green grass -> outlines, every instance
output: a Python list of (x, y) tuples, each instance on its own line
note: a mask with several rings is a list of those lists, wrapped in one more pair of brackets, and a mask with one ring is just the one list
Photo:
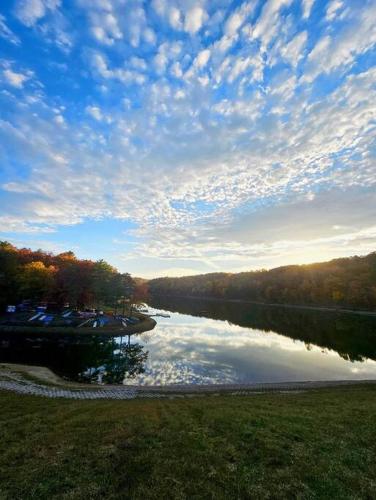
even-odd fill
[(373, 386), (324, 390), (297, 394), (276, 394), (244, 396), (215, 396), (167, 400), (93, 401), (54, 400), (0, 392), (0, 499), (86, 499), (147, 498), (164, 499), (300, 498), (347, 499), (376, 497), (376, 390)]

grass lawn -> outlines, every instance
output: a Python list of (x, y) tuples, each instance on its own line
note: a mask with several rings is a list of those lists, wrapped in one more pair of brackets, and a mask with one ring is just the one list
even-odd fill
[(256, 498), (376, 498), (376, 387), (357, 387), (321, 390), (297, 394), (270, 394), (243, 396), (214, 396), (167, 400), (93, 401), (54, 400), (0, 391), (0, 499), (72, 499), (153, 498), (157, 499)]

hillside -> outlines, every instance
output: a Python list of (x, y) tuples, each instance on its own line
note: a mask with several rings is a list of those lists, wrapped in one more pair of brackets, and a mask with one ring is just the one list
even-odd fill
[(161, 278), (153, 279), (148, 282), (150, 294), (157, 295), (190, 296), (245, 300), (257, 302), (355, 308), (369, 310), (376, 309), (376, 251), (365, 256), (357, 256), (332, 260), (328, 262), (305, 265), (293, 265), (280, 267), (269, 270), (265, 270), (236, 273), (215, 273), (175, 278)]

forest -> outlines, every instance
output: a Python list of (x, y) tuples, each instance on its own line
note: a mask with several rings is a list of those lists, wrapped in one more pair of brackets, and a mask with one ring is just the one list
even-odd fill
[(69, 251), (55, 255), (41, 250), (33, 251), (27, 248), (17, 248), (4, 240), (0, 245), (0, 309), (3, 310), (7, 304), (16, 304), (24, 300), (31, 300), (35, 302), (51, 302), (60, 306), (66, 303), (76, 307), (107, 305), (112, 306), (121, 299), (131, 294), (145, 298), (148, 293), (158, 296), (191, 297), (230, 299), (267, 303), (338, 307), (372, 310), (376, 310), (376, 251), (368, 255), (336, 259), (328, 262), (305, 265), (294, 265), (279, 267), (274, 269), (235, 273), (214, 273), (174, 278), (160, 278), (149, 280), (134, 278), (128, 273), (120, 273), (104, 260), (95, 261), (78, 259), (73, 252)]
[(376, 251), (365, 256), (357, 256), (332, 260), (328, 262), (305, 265), (290, 265), (267, 270), (254, 271), (238, 273), (214, 273), (174, 278), (160, 278), (149, 280), (148, 285), (150, 293), (157, 296), (204, 297), (227, 299), (247, 300), (262, 303), (269, 303), (352, 308), (368, 310), (376, 310)]
[(112, 306), (119, 300), (133, 292), (134, 281), (128, 273), (120, 273), (113, 267), (103, 260), (95, 261), (78, 259), (73, 252), (69, 251), (55, 255), (41, 250), (33, 251), (27, 248), (19, 249), (7, 242), (1, 241), (0, 246), (0, 308), (2, 312), (7, 304), (17, 304), (24, 300), (30, 300), (34, 303), (41, 302), (47, 302), (62, 306), (67, 303), (74, 307), (82, 307), (86, 306), (97, 307), (101, 305)]

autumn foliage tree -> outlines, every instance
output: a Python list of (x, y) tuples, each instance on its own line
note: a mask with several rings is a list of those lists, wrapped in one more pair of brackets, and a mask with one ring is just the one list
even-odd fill
[(120, 297), (124, 297), (128, 292), (130, 286), (133, 282), (131, 276), (127, 273), (120, 273), (113, 267), (103, 260), (95, 261), (78, 259), (72, 251), (55, 255), (40, 250), (34, 251), (25, 248), (19, 249), (7, 242), (0, 242), (0, 307), (4, 310), (5, 305), (10, 303), (14, 304), (26, 299), (36, 302), (41, 301), (49, 301), (61, 305), (68, 303), (79, 307), (104, 305), (113, 306)]
[(366, 256), (337, 259), (327, 262), (308, 265), (299, 265), (285, 266), (269, 270), (253, 271), (234, 274), (230, 273), (214, 273), (176, 278), (161, 278), (150, 280), (148, 284), (151, 294), (159, 296), (179, 296), (208, 297), (230, 299), (238, 299), (266, 303), (292, 304), (339, 307), (349, 307), (370, 310), (376, 309), (376, 251)]
[(34, 261), (26, 264), (21, 268), (18, 274), (19, 290), (21, 296), (32, 297), (36, 300), (43, 300), (48, 296), (53, 287), (55, 274), (57, 270), (53, 265), (47, 266), (42, 261)]

